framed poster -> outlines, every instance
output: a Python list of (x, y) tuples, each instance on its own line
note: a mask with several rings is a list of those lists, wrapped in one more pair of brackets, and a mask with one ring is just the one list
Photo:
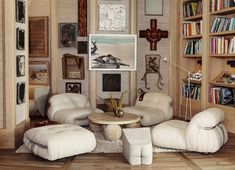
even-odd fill
[(46, 61), (33, 61), (29, 62), (29, 84), (32, 85), (49, 85), (49, 71), (48, 62)]
[(145, 15), (158, 15), (162, 16), (163, 14), (163, 0), (145, 0)]
[(25, 23), (25, 1), (23, 0), (16, 0), (16, 22)]
[(76, 45), (76, 37), (77, 33), (76, 32), (77, 28), (76, 23), (60, 23), (60, 28), (59, 33), (60, 31), (59, 45), (61, 48), (68, 47), (74, 47), (75, 49)]
[(89, 69), (92, 70), (136, 70), (136, 51), (137, 47), (136, 39), (136, 35), (132, 34), (90, 34), (89, 37)]
[(81, 83), (73, 82), (67, 82), (66, 84), (66, 88), (65, 89), (66, 93), (80, 93), (81, 95)]
[(17, 50), (24, 50), (25, 48), (25, 30), (20, 28), (17, 28), (16, 33), (16, 46)]
[(19, 55), (18, 54), (16, 63), (17, 73), (17, 77), (20, 77), (25, 75), (25, 56), (23, 55)]

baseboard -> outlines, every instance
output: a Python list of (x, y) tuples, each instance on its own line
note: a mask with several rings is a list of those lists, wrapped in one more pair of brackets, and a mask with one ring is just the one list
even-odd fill
[(15, 148), (17, 148), (23, 144), (23, 138), (25, 131), (29, 129), (30, 127), (30, 119), (27, 119), (25, 120), (17, 125), (16, 124), (15, 131)]

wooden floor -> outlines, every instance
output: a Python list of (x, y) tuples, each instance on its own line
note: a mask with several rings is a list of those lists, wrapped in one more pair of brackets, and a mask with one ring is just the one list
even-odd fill
[(152, 165), (148, 166), (130, 166), (125, 160), (121, 154), (94, 154), (90, 153), (76, 156), (51, 162), (46, 160), (44, 160), (31, 154), (17, 154), (12, 150), (0, 150), (0, 170), (14, 170), (18, 169), (27, 170), (60, 170), (64, 169), (75, 170), (158, 170), (158, 169), (162, 170), (166, 169), (167, 170), (195, 169), (224, 170), (235, 170), (235, 135), (230, 135), (228, 143), (217, 153), (211, 154), (206, 155), (198, 153), (154, 153), (153, 161)]

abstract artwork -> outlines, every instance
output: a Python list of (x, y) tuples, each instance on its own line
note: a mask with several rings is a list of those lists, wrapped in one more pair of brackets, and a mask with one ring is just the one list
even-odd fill
[(31, 61), (33, 62), (29, 62), (29, 84), (32, 85), (41, 85), (39, 84), (49, 85), (49, 73), (48, 62), (44, 61), (33, 61), (35, 62)]
[(17, 77), (20, 77), (25, 75), (25, 56), (23, 55), (18, 55), (17, 57), (17, 61), (16, 64), (17, 62), (16, 68), (17, 66)]
[(102, 80), (103, 79), (102, 87), (102, 91), (105, 92), (120, 92), (121, 90), (121, 74), (103, 74)]
[(21, 83), (17, 83), (17, 99), (16, 100), (17, 104), (21, 104), (25, 102), (25, 82), (19, 82)]
[(16, 22), (25, 23), (25, 4), (24, 0), (16, 0)]
[(76, 47), (76, 24), (74, 23), (61, 23), (60, 26), (60, 47)]
[(87, 54), (88, 52), (88, 42), (86, 41), (78, 41), (77, 44), (77, 53), (80, 54)]
[(25, 30), (20, 28), (17, 28), (16, 37), (16, 46), (17, 50), (24, 50), (25, 48)]

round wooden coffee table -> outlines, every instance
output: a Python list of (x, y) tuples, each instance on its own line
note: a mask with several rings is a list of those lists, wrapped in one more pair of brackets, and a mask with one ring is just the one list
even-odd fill
[(91, 130), (95, 132), (100, 131), (98, 132), (102, 131), (104, 133), (104, 137), (109, 140), (116, 140), (120, 138), (122, 133), (122, 131), (121, 126), (128, 127), (139, 127), (140, 116), (134, 114), (128, 113), (124, 113), (124, 116), (120, 118), (115, 116), (114, 113), (110, 112), (106, 112), (104, 113), (94, 113), (89, 115), (88, 117), (90, 125)]

